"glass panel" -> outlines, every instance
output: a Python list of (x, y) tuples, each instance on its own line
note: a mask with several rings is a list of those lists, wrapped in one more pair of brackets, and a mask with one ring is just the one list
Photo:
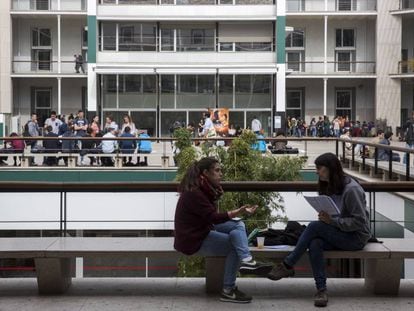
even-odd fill
[(164, 136), (171, 136), (172, 134), (172, 128), (175, 122), (177, 121), (181, 123), (182, 123), (184, 127), (186, 124), (186, 112), (182, 111), (166, 112), (162, 111), (161, 114), (161, 135)]
[(215, 75), (178, 75), (177, 79), (179, 87), (177, 95), (177, 108), (206, 108), (215, 106), (215, 97), (214, 93), (215, 85)]
[(233, 108), (233, 75), (220, 75), (219, 78), (219, 107)]
[(200, 124), (203, 119), (203, 117), (205, 110), (200, 110), (202, 111), (190, 111), (189, 114), (189, 118), (187, 126), (188, 125), (192, 124), (190, 125), (194, 126), (195, 130), (194, 131), (194, 135), (195, 137), (198, 136), (198, 133), (201, 132), (202, 127), (200, 127)]
[(238, 51), (244, 51), (248, 52), (257, 51), (271, 51), (271, 45), (273, 45), (269, 42), (236, 42), (235, 45), (235, 50)]
[(230, 128), (234, 127), (236, 130), (240, 130), (245, 128), (246, 127), (244, 123), (244, 112), (242, 111), (229, 111), (229, 128)]
[(255, 116), (260, 121), (262, 125), (262, 129), (266, 132), (264, 136), (268, 136), (270, 134), (271, 130), (271, 122), (268, 121), (270, 121), (271, 113), (270, 111), (247, 111), (246, 114), (246, 120), (247, 124), (245, 125), (251, 128), (251, 123)]
[(338, 60), (337, 69), (339, 71), (350, 71), (351, 67), (351, 62), (350, 64), (351, 58), (351, 52), (337, 52), (337, 62)]
[(51, 46), (51, 36), (50, 29), (40, 29), (39, 32), (39, 40), (40, 46)]
[(302, 30), (294, 30), (294, 31), (292, 34), (292, 46), (295, 47), (304, 47), (304, 31)]
[(116, 24), (114, 23), (104, 23), (103, 26), (103, 50), (116, 50)]
[(142, 129), (147, 130), (148, 135), (154, 137), (155, 137), (156, 131), (156, 112), (154, 111), (133, 111), (135, 112), (131, 112), (131, 116), (134, 121), (135, 124), (137, 129)]
[(352, 29), (343, 29), (343, 47), (354, 47), (354, 30)]
[(39, 45), (38, 30), (37, 28), (33, 29), (32, 30), (32, 45), (33, 47), (37, 47)]
[(174, 51), (174, 29), (161, 29), (161, 50), (164, 51)]
[(119, 82), (119, 108), (156, 108), (156, 79), (155, 75), (126, 75), (124, 76), (120, 75)]
[(337, 91), (337, 108), (346, 108), (351, 109), (351, 91)]
[(156, 51), (156, 24), (140, 23), (130, 23), (128, 24), (119, 24), (119, 51)]
[(173, 75), (162, 75), (160, 76), (161, 80), (161, 94), (160, 99), (161, 103), (161, 108), (174, 108), (175, 85), (175, 76)]
[(106, 108), (116, 108), (117, 106), (117, 80), (116, 75), (104, 75), (103, 78), (103, 107)]
[(220, 51), (233, 51), (233, 43), (231, 42), (220, 42)]
[(271, 108), (271, 75), (236, 75), (236, 79), (235, 83), (236, 89), (236, 93), (235, 104), (237, 108)]
[(288, 69), (295, 71), (300, 71), (300, 52), (288, 52), (287, 55), (287, 60), (288, 64), (287, 65)]
[(82, 45), (83, 47), (87, 47), (88, 43), (87, 45), (88, 40), (87, 42), (88, 31), (84, 29), (82, 29)]
[(301, 109), (301, 105), (302, 95), (301, 97), (302, 92), (300, 91), (287, 91), (286, 98), (286, 107), (287, 109), (292, 108), (297, 108)]
[(356, 0), (337, 0), (337, 9), (340, 11), (346, 11), (355, 10), (356, 8)]
[(50, 71), (51, 69), (51, 51), (45, 51), (39, 50), (41, 51), (37, 51), (38, 59), (38, 64), (39, 62), (38, 69), (41, 70)]
[(36, 108), (50, 108), (51, 106), (51, 94), (50, 90), (36, 90)]
[(143, 25), (142, 23), (142, 36), (143, 34), (142, 43), (142, 50), (145, 51), (156, 51), (156, 42), (157, 38), (156, 33), (157, 29), (155, 24), (144, 23)]
[(215, 51), (215, 44), (214, 29), (178, 29), (177, 44), (177, 51)]
[(336, 47), (342, 47), (342, 29), (336, 29)]

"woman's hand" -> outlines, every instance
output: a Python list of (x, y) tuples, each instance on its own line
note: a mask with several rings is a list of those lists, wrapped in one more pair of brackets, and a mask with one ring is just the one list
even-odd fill
[(248, 215), (253, 215), (258, 207), (258, 205), (245, 205), (241, 207), (241, 210), (245, 212)]
[(330, 224), (332, 221), (330, 215), (328, 213), (321, 211), (318, 215), (319, 220), (327, 224)]

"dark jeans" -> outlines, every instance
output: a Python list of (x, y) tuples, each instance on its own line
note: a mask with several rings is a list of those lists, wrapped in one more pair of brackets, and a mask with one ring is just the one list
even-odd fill
[(347, 250), (351, 251), (360, 250), (366, 245), (359, 239), (357, 232), (345, 232), (333, 226), (320, 221), (315, 221), (310, 223), (300, 237), (294, 251), (287, 256), (284, 260), (289, 266), (294, 266), (304, 253), (309, 249), (309, 256), (316, 285), (317, 290), (326, 289), (326, 278), (324, 256), (323, 252), (326, 250)]

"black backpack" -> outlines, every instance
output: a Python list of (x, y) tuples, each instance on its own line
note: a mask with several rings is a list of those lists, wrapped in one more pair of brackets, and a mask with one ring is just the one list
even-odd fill
[[(285, 230), (278, 230), (269, 228), (267, 231), (259, 233), (258, 236), (265, 237), (264, 245), (269, 245), (267, 246), (274, 245), (296, 245), (298, 240), (300, 236), (303, 232), (305, 230), (306, 226), (299, 223), (295, 221), (288, 221)], [(252, 242), (256, 245), (256, 240)]]

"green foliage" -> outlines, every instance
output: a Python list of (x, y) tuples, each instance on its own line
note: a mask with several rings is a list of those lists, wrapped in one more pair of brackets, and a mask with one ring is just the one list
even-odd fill
[(175, 156), (175, 161), (177, 162), (178, 168), (176, 180), (181, 180), (183, 177), (187, 169), (197, 158), (197, 153), (196, 149), (192, 146), (191, 139), (191, 132), (184, 128), (179, 128), (174, 131), (173, 136), (176, 139), (175, 146), (178, 150), (177, 154)]
[(178, 277), (204, 277), (205, 275), (205, 261), (204, 257), (193, 256), (189, 257), (181, 257), (178, 263)]
[[(300, 179), (300, 172), (305, 162), (305, 158), (284, 156), (276, 157), (269, 153), (263, 154), (257, 151), (252, 150), (251, 146), (257, 141), (256, 136), (252, 131), (244, 131), (241, 136), (233, 140), (231, 144), (227, 149), (220, 147), (205, 145), (201, 147), (202, 151), (199, 155), (195, 152), (185, 156), (185, 160), (179, 161), (179, 172), (184, 171), (189, 165), (190, 158), (194, 156), (194, 161), (196, 157), (213, 156), (217, 157), (222, 165), (223, 177), (223, 181), (291, 181)], [(282, 196), (276, 192), (226, 192), (219, 201), (219, 209), (222, 211), (232, 210), (246, 204), (256, 204), (259, 206), (255, 214), (249, 217), (244, 221), (249, 232), (257, 227), (264, 228), (271, 226), (274, 222), (287, 220), (284, 214), (284, 204)], [(203, 261), (197, 258), (189, 257), (181, 259), (179, 265), (180, 275), (185, 276), (199, 276), (201, 271), (203, 271)], [(177, 179), (180, 180), (182, 175), (179, 174)]]

